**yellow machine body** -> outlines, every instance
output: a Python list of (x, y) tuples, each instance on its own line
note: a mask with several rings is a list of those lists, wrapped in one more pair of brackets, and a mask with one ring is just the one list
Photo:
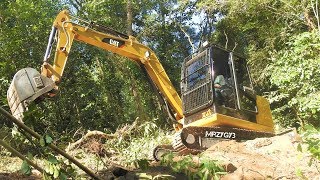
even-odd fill
[[(215, 59), (214, 53), (219, 51), (211, 48), (192, 55), (182, 66), (183, 75), (182, 80), (182, 99), (181, 99), (170, 80), (159, 60), (151, 49), (137, 41), (135, 37), (123, 34), (104, 26), (93, 23), (89, 23), (73, 16), (67, 11), (61, 11), (54, 21), (43, 63), (41, 69), (41, 74), (31, 68), (26, 68), (18, 72), (15, 76), (11, 84), (7, 94), (9, 105), (14, 116), (22, 120), (24, 111), (28, 110), (28, 105), (33, 101), (55, 96), (58, 90), (58, 86), (63, 77), (63, 73), (66, 66), (68, 57), (74, 40), (86, 43), (123, 56), (140, 64), (144, 67), (151, 80), (155, 85), (165, 101), (168, 105), (172, 115), (177, 122), (174, 126), (178, 132), (190, 128), (196, 127), (198, 131), (202, 130), (198, 128), (207, 128), (203, 133), (210, 133), (212, 127), (228, 127), (260, 132), (274, 133), (273, 124), (270, 107), (268, 102), (265, 98), (255, 95), (255, 93), (249, 85), (242, 86), (239, 78), (242, 75), (237, 75), (237, 70), (238, 57), (229, 52), (219, 49), (222, 53), (226, 52), (225, 61)], [(227, 106), (217, 104), (217, 97), (215, 97), (213, 87), (213, 81), (216, 77), (216, 70), (219, 66), (225, 69), (224, 75), (231, 79), (232, 83), (230, 92), (228, 96), (231, 97), (231, 105)], [(53, 65), (49, 63), (52, 47), (57, 39), (56, 47), (53, 59)], [(251, 110), (247, 111), (243, 104), (247, 101), (251, 101), (253, 105)], [(195, 93), (199, 89), (203, 88), (205, 85), (206, 89)], [(204, 71), (204, 77), (199, 72)], [(219, 65), (220, 61), (226, 65)], [(248, 96), (249, 100), (242, 98)], [(193, 70), (197, 67), (201, 69)], [(193, 87), (196, 83), (200, 84)], [(203, 99), (203, 95), (207, 97)]]
[(270, 108), (268, 101), (264, 97), (258, 96), (257, 97), (257, 104), (259, 111), (256, 115), (257, 122), (256, 123), (234, 117), (212, 112), (211, 109), (207, 109), (200, 112), (199, 113), (199, 119), (191, 123), (184, 126), (185, 127), (205, 127), (224, 126), (233, 127), (251, 130), (255, 131), (264, 132), (274, 133), (274, 125)]

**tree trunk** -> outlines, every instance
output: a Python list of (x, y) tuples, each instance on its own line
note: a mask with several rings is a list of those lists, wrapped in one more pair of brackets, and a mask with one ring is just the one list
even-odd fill
[(131, 0), (127, 0), (127, 35), (132, 36), (133, 32), (132, 27), (133, 19), (132, 6), (132, 2)]
[[(132, 93), (136, 102), (137, 108), (137, 110), (141, 119), (144, 121), (148, 119), (147, 116), (144, 111), (142, 106), (140, 94), (139, 94), (135, 78), (133, 76), (129, 76), (129, 77), (131, 80), (131, 85)], [(132, 26), (133, 22), (133, 15), (132, 0), (127, 0), (127, 35), (132, 36), (133, 34)], [(126, 74), (131, 74), (127, 69), (123, 70), (129, 72)]]
[(310, 15), (308, 10), (306, 9), (304, 12), (305, 24), (308, 26), (309, 30), (309, 31), (313, 31), (315, 29), (315, 25), (311, 16)]

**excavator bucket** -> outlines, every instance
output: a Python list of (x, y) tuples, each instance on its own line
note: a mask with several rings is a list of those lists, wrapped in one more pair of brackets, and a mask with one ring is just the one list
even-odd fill
[(54, 89), (55, 85), (54, 81), (49, 78), (42, 75), (36, 70), (32, 68), (25, 68), (20, 70), (15, 74), (12, 82), (8, 90), (7, 95), (7, 100), (13, 116), (22, 121), (23, 117), (23, 113), (28, 109), (29, 104), (41, 96), (50, 91)]

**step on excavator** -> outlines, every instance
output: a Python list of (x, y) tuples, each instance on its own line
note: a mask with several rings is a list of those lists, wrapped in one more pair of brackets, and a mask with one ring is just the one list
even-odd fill
[[(160, 152), (165, 149), (174, 151), (180, 154), (198, 153), (208, 148), (217, 142), (223, 140), (247, 140), (259, 137), (269, 137), (274, 135), (274, 126), (271, 114), (270, 106), (266, 98), (257, 95), (253, 88), (246, 60), (239, 55), (215, 45), (207, 45), (185, 59), (181, 68), (181, 99), (156, 55), (151, 49), (137, 41), (135, 37), (129, 36), (102, 25), (81, 19), (72, 15), (65, 9), (58, 14), (53, 24), (40, 73), (34, 68), (24, 68), (16, 73), (7, 93), (8, 102), (13, 116), (22, 121), (24, 112), (28, 110), (28, 106), (33, 102), (39, 102), (47, 98), (54, 97), (57, 93), (72, 45), (74, 40), (89, 44), (128, 58), (138, 63), (146, 71), (151, 82), (164, 101), (170, 118), (174, 120), (174, 127), (176, 131), (172, 145), (161, 145), (155, 148), (154, 155), (155, 159), (159, 159)], [(54, 57), (50, 58), (54, 43), (56, 47)], [(53, 64), (50, 64), (50, 60), (53, 59)]]

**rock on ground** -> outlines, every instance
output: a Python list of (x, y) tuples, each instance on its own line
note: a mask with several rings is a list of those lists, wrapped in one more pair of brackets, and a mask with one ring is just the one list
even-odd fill
[(308, 153), (302, 153), (297, 150), (298, 143), (294, 131), (286, 134), (269, 138), (260, 138), (243, 142), (229, 141), (222, 141), (209, 148), (204, 154), (213, 159), (217, 159), (224, 164), (230, 164), (237, 168), (221, 178), (223, 179), (276, 179), (320, 179), (320, 174), (316, 166), (320, 167), (320, 163), (307, 166), (311, 157)]

